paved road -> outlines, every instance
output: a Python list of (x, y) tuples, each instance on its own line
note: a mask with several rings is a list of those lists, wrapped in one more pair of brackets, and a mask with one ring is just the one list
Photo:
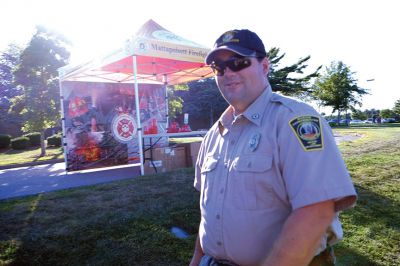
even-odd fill
[(51, 191), (82, 186), (91, 185), (135, 177), (140, 175), (140, 168), (137, 166), (124, 166), (83, 171), (68, 173), (65, 172), (65, 163), (55, 163), (53, 164), (48, 164), (10, 169), (6, 169), (0, 170), (0, 199), (4, 199), (9, 198), (36, 194)]

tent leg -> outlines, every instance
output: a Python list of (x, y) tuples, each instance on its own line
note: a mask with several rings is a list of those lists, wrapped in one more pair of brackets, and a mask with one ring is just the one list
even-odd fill
[(67, 155), (66, 136), (65, 120), (64, 105), (64, 99), (62, 87), (61, 75), (59, 73), (59, 81), (60, 99), (60, 105), (61, 119), (62, 131), (61, 144), (63, 149), (65, 168), (66, 172), (68, 172), (67, 159)]
[(133, 58), (133, 62), (134, 80), (135, 96), (136, 116), (137, 124), (138, 130), (137, 128), (138, 136), (139, 151), (140, 161), (140, 167), (141, 175), (144, 175), (144, 164), (143, 143), (142, 128), (140, 118), (139, 94), (138, 88), (137, 73), (137, 66), (136, 55), (134, 55)]
[(165, 88), (165, 94), (166, 110), (166, 122), (165, 129), (167, 130), (169, 126), (169, 105), (168, 88), (168, 81), (166, 73), (164, 76), (163, 74), (163, 80)]

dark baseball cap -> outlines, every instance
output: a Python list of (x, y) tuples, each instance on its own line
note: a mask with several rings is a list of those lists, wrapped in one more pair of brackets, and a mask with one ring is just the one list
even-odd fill
[(262, 41), (257, 34), (247, 29), (237, 30), (236, 29), (223, 33), (216, 41), (214, 47), (207, 55), (205, 61), (207, 65), (211, 64), (217, 51), (224, 50), (228, 50), (243, 56), (249, 56), (266, 57), (266, 53), (264, 45)]

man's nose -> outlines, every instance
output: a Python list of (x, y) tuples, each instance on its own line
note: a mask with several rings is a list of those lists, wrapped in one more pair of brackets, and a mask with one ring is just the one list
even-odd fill
[(233, 71), (228, 67), (227, 66), (224, 72), (224, 76), (235, 74), (236, 72)]

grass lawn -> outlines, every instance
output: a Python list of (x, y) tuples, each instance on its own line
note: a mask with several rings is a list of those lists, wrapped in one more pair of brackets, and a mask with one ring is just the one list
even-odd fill
[(51, 160), (56, 159), (63, 159), (64, 157), (63, 153), (62, 148), (58, 147), (50, 147), (46, 148), (47, 155), (43, 157), (39, 157), (41, 151), (40, 147), (33, 147), (23, 150), (14, 150), (10, 148), (4, 149), (0, 149), (0, 166), (18, 164), (34, 162)]
[[(198, 194), (193, 188), (193, 169), (183, 169), (170, 173), (139, 177), (134, 179), (115, 182), (108, 184), (61, 191), (11, 200), (0, 201), (0, 265), (188, 265), (192, 254), (199, 221)], [(338, 265), (400, 265), (400, 125), (390, 127), (365, 127), (335, 128), (337, 134), (357, 134), (363, 136), (355, 141), (341, 143), (340, 147), (359, 193), (359, 199), (356, 207), (341, 214), (344, 227), (345, 238), (335, 249), (338, 256)], [(172, 226), (181, 227), (191, 235), (186, 239), (177, 239), (170, 231)]]
[(353, 210), (343, 212), (341, 218), (344, 224), (345, 239), (337, 246), (336, 251), (341, 265), (400, 265), (400, 124), (382, 127), (370, 126), (363, 126), (348, 128), (338, 128), (333, 130), (341, 135), (352, 134), (362, 135), (361, 139), (351, 142), (343, 142), (339, 145), (360, 197), (357, 204)]

